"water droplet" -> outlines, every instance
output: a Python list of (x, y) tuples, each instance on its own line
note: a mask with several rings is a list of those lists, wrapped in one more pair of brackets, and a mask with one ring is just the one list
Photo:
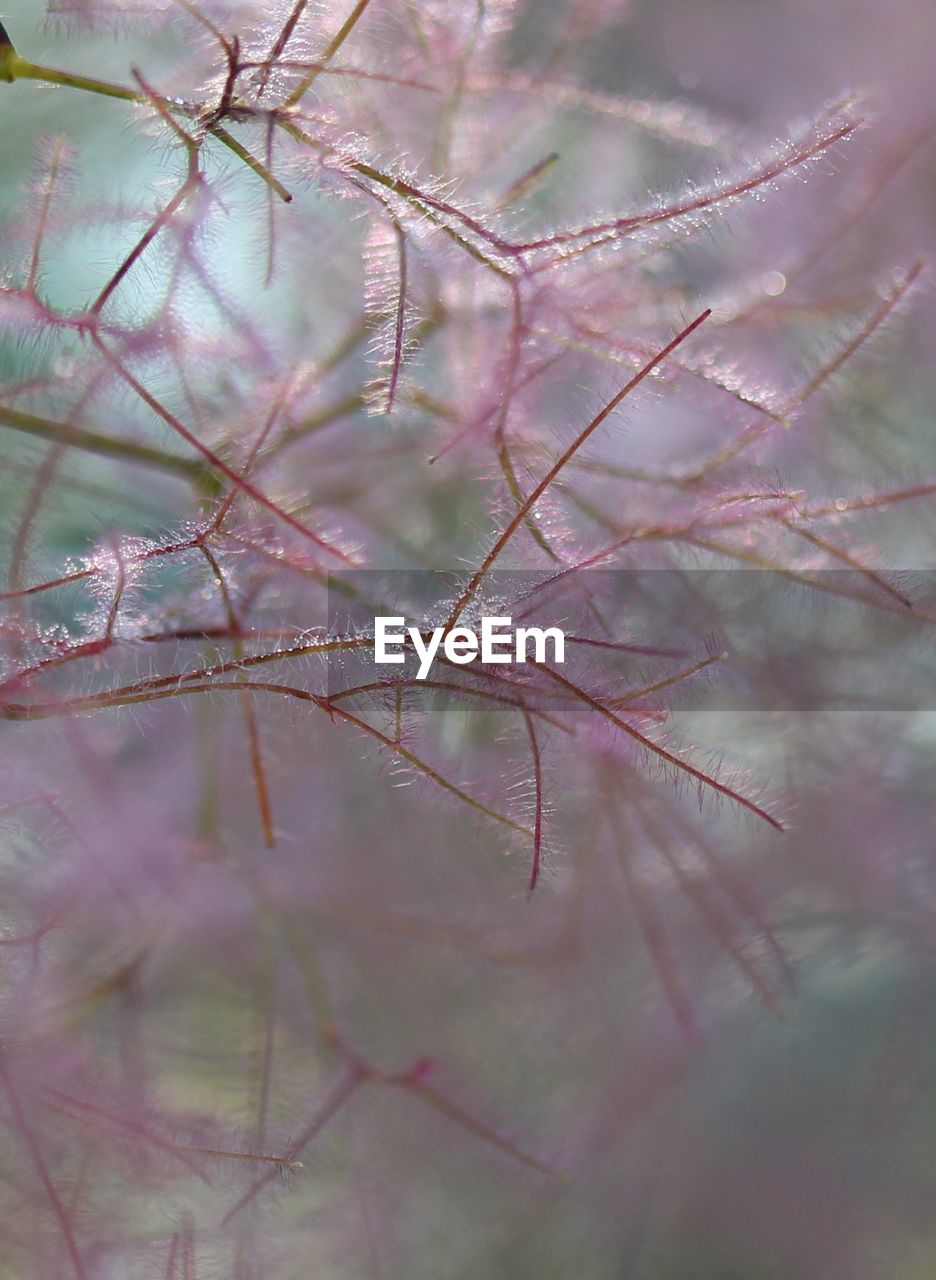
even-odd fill
[(762, 277), (761, 284), (762, 291), (768, 296), (772, 297), (776, 297), (782, 294), (786, 290), (787, 282), (785, 275), (778, 271), (769, 271)]

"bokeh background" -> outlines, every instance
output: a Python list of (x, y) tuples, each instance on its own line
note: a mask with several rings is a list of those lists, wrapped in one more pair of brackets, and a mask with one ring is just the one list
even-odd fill
[[(5, 1085), (0, 1277), (50, 1277), (75, 1273), (35, 1152), (39, 1142), (92, 1276), (415, 1278), (419, 1280), (924, 1280), (936, 1274), (936, 1040), (933, 690), (921, 686), (919, 709), (673, 711), (680, 734), (749, 768), (788, 803), (791, 830), (781, 838), (673, 790), (678, 822), (751, 888), (782, 947), (790, 985), (777, 1009), (765, 1008), (686, 895), (651, 857), (641, 874), (671, 938), (703, 1035), (689, 1045), (677, 1026), (599, 815), (602, 793), (574, 749), (553, 745), (547, 875), (531, 900), (525, 846), (492, 838), (475, 816), (441, 802), (362, 740), (312, 727), (304, 707), (265, 707), (262, 735), (275, 795), (277, 848), (263, 849), (239, 724), (227, 705), (137, 707), (4, 728), (2, 924), (8, 942), (66, 911), (68, 927), (2, 952)], [(883, 280), (932, 255), (936, 234), (936, 9), (921, 0), (529, 0), (499, 50), (500, 64), (637, 100), (688, 102), (708, 140), (687, 145), (570, 106), (512, 112), (494, 176), (469, 168), (469, 199), (554, 150), (561, 158), (525, 204), (530, 226), (574, 221), (581, 211), (638, 207), (768, 146), (853, 90), (868, 102), (870, 123), (853, 141), (672, 250), (655, 281), (678, 280), (674, 310), (715, 303), (718, 341), (752, 387), (795, 387), (859, 325)], [(365, 233), (352, 207), (304, 182), (296, 206), (315, 236), (282, 231), (284, 269), (262, 288), (265, 202), (249, 176), (225, 166), (231, 208), (211, 227), (203, 258), (271, 353), (255, 377), (203, 295), (183, 299), (185, 330), (199, 339), (197, 400), (223, 444), (256, 427), (278, 372), (304, 359), (323, 364), (360, 313)], [(31, 231), (23, 194), (41, 138), (65, 132), (76, 149), (69, 205), (43, 252), (43, 295), (57, 311), (79, 310), (103, 285), (146, 224), (123, 212), (167, 198), (179, 158), (126, 104), (39, 84), (0, 85), (0, 252), (13, 271)], [(426, 480), (425, 457), (451, 437), (414, 400), (392, 424), (356, 405), (297, 457), (293, 479), (332, 527), (349, 528), (376, 569), (475, 562), (492, 514), (490, 457), (455, 449)], [(750, 475), (828, 501), (921, 484), (935, 477), (932, 292), (927, 266), (912, 299), (820, 399), (750, 464)], [(163, 537), (200, 517), (199, 497), (172, 477), (72, 451), (57, 471), (30, 538), (23, 574), (38, 583), (120, 537)], [(169, 5), (95, 32), (25, 1), (8, 0), (3, 20), (23, 57), (127, 84), (131, 65), (169, 92), (192, 92), (193, 28)], [(662, 396), (642, 401), (600, 454), (612, 465), (667, 469), (722, 435), (718, 411)], [(341, 1090), (350, 1057), (339, 1042), (389, 1077), (431, 1057), (436, 1101), (386, 1078), (365, 1083), (302, 1151), (303, 1164), (226, 1227), (221, 1222), (257, 1172), (193, 1149), (289, 1150)], [(869, 516), (857, 544), (879, 567), (921, 575), (934, 567), (932, 498)], [(529, 410), (552, 447), (620, 382), (616, 371), (574, 353)], [(509, 726), (440, 711), (436, 746), (448, 765), (490, 785), (530, 782), (497, 752)], [(0, 373), (6, 391), (38, 378), (67, 393), (81, 347), (3, 332)], [(10, 547), (49, 444), (5, 431), (0, 466), (0, 527)], [(356, 121), (376, 110), (375, 135), (417, 154), (435, 108), (362, 102), (347, 90)], [(475, 375), (456, 328), (451, 347), (424, 351), (425, 395), (470, 400)], [(204, 584), (187, 564), (145, 587), (140, 615), (181, 619)], [(400, 4), (385, 3), (349, 46), (368, 66), (392, 71)], [(320, 583), (265, 596), (261, 614), (299, 629), (325, 621)], [(164, 449), (177, 442), (126, 393), (107, 403), (108, 428)], [(37, 605), (42, 626), (81, 629), (101, 604), (74, 592)], [(340, 366), (305, 415), (355, 393), (370, 372), (364, 348)], [(145, 315), (161, 285), (156, 265), (132, 279), (124, 316)], [(489, 374), (502, 333), (495, 316), (469, 353)], [(453, 166), (480, 153), (481, 110), (453, 145)], [(232, 5), (211, 15), (250, 36), (256, 7)], [(648, 812), (670, 822), (665, 781), (648, 783)], [(92, 692), (107, 672), (105, 660), (69, 692)], [(606, 476), (590, 496), (622, 503)], [(134, 649), (135, 673), (163, 669)], [(80, 1128), (75, 1097), (98, 1111)]]

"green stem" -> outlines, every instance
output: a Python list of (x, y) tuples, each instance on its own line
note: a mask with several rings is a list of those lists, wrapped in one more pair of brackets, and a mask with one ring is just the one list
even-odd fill
[(292, 193), (249, 151), (226, 130), (219, 125), (210, 125), (208, 131), (265, 182), (284, 203), (290, 203), (293, 198)]
[(6, 78), (10, 81), (21, 79), (31, 79), (73, 88), (126, 101), (137, 102), (142, 100), (142, 95), (137, 91), (129, 87), (28, 62), (15, 53), (8, 62)]
[(370, 0), (357, 0), (356, 4), (335, 36), (326, 49), (319, 63), (288, 96), (285, 103), (287, 107), (295, 106), (305, 94), (318, 76), (340, 49), (370, 3)]
[(222, 487), (220, 480), (208, 465), (197, 459), (190, 459), (139, 443), (113, 437), (97, 431), (83, 429), (0, 405), (0, 424), (27, 435), (47, 441), (74, 446), (92, 454), (127, 462), (133, 462), (152, 467), (185, 478), (205, 492), (214, 494)]
[[(4, 28), (0, 23), (0, 80), (11, 82), (29, 79), (76, 89), (128, 102), (147, 102), (146, 95), (131, 87), (29, 62), (16, 52)], [(292, 195), (264, 165), (226, 130), (217, 124), (207, 125), (207, 131), (220, 142), (259, 177), (286, 203), (292, 201)], [(201, 109), (198, 105), (160, 97), (158, 102), (169, 111), (189, 118), (199, 116)]]

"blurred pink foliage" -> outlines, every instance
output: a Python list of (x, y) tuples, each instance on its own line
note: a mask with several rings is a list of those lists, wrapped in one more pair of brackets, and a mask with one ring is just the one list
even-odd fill
[[(52, 0), (48, 14), (76, 52), (117, 47), (127, 75), (99, 78), (89, 53), (71, 67), (29, 61), (30, 31), (0, 47), (5, 109), (21, 118), (53, 93), (61, 132), (43, 139), (4, 229), (0, 313), (5, 482), (0, 1098), (5, 1140), (0, 1277), (563, 1277), (916, 1277), (935, 1264), (930, 1170), (907, 1129), (934, 1123), (921, 1082), (936, 1046), (926, 1018), (933, 908), (928, 689), (901, 711), (875, 685), (833, 692), (835, 659), (793, 664), (792, 683), (816, 704), (783, 703), (781, 663), (766, 652), (745, 711), (716, 701), (739, 660), (713, 606), (712, 634), (615, 594), (599, 571), (669, 570), (701, 591), (711, 569), (753, 570), (898, 627), (923, 651), (936, 614), (926, 570), (936, 461), (919, 426), (928, 369), (932, 118), (923, 11), (881, 6), (817, 6), (592, 0), (352, 0), (286, 4)], [(447, 626), (487, 606), (571, 626), (569, 666), (375, 675), (360, 664), (370, 635), (334, 624), (336, 592), (353, 590), (363, 569), (383, 602), (408, 571), (448, 571)], [(89, 197), (67, 112), (92, 94), (151, 148), (149, 197), (120, 182)], [(74, 303), (68, 255), (97, 276)], [(716, 691), (712, 715), (691, 715), (698, 688)]]

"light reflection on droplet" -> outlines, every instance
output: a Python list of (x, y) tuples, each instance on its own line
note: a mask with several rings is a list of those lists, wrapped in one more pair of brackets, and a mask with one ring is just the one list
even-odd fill
[(771, 297), (776, 297), (782, 294), (786, 290), (787, 282), (785, 275), (778, 271), (769, 271), (763, 277), (761, 283), (762, 291), (767, 295)]

